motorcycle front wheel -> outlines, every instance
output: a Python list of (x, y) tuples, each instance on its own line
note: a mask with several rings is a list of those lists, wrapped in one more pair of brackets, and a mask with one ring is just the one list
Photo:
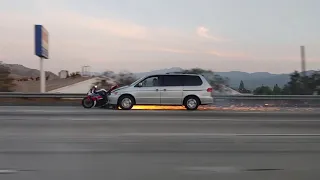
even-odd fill
[(82, 99), (82, 106), (85, 108), (92, 108), (94, 105), (95, 104), (93, 100), (87, 97), (86, 97)]

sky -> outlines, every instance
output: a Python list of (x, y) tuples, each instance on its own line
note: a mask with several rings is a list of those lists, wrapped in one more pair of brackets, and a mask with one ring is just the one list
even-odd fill
[(45, 69), (56, 73), (61, 70), (80, 71), (82, 66), (87, 65), (91, 66), (91, 71), (99, 71), (112, 70), (116, 72), (124, 70), (135, 72), (142, 72), (171, 67), (192, 68), (196, 67), (218, 71), (234, 71), (286, 73), (301, 69), (300, 56), (300, 46), (304, 45), (306, 49), (307, 70), (320, 70), (320, 24), (318, 20), (320, 4), (319, 0), (188, 0), (27, 0), (0, 0), (0, 61), (7, 63), (19, 64), (38, 69), (39, 65), (39, 59), (34, 53), (34, 24), (42, 24), (49, 31), (49, 59), (45, 60)]

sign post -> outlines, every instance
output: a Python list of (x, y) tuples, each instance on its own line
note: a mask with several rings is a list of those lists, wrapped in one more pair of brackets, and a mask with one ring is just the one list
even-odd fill
[(42, 57), (40, 57), (40, 92), (42, 93), (46, 92), (46, 87), (45, 89), (46, 81), (44, 67), (44, 62), (42, 61), (44, 61)]
[(48, 53), (48, 44), (49, 46), (48, 39), (48, 31), (41, 25), (35, 25), (35, 55), (39, 57), (40, 57), (40, 92), (42, 93), (46, 92), (45, 84), (46, 80), (44, 68), (44, 60), (42, 59), (47, 59), (49, 58)]

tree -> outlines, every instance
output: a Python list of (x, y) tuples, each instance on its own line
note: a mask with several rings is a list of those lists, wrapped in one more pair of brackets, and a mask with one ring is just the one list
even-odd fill
[(288, 84), (284, 85), (284, 86), (281, 91), (281, 94), (284, 95), (291, 95), (291, 91), (289, 85)]
[(245, 90), (244, 84), (242, 80), (241, 80), (238, 91), (240, 92)]
[(302, 79), (300, 75), (301, 74), (296, 71), (290, 75), (290, 81), (288, 82), (288, 86), (290, 90), (290, 94), (295, 95), (302, 95), (304, 90), (303, 91), (303, 86)]
[(277, 85), (279, 84), (276, 84), (273, 89), (273, 94), (276, 95), (281, 95), (281, 88)]
[(311, 95), (312, 94), (316, 94), (320, 95), (320, 71), (318, 71), (314, 72), (309, 78), (308, 76), (308, 86), (310, 90)]
[(111, 71), (104, 71), (106, 72), (102, 73), (103, 77), (101, 77), (98, 81), (93, 84), (96, 85), (100, 88), (108, 89), (113, 85), (124, 86), (132, 84), (133, 82), (137, 80), (133, 73), (125, 71), (121, 72), (118, 74), (115, 73)]
[(238, 90), (238, 92), (243, 93), (251, 93), (251, 91), (246, 89), (244, 85), (244, 83), (241, 79), (240, 84)]
[[(318, 71), (313, 72), (310, 76), (301, 76), (299, 72), (295, 71), (290, 75), (290, 80), (282, 89), (276, 84), (273, 89), (273, 91), (272, 91), (274, 95), (281, 95), (279, 94), (286, 95), (305, 95), (320, 94), (320, 72)], [(270, 93), (267, 87), (266, 86), (262, 86), (257, 88), (254, 92), (256, 94), (266, 94), (266, 95)]]
[(318, 93), (320, 84), (320, 75), (319, 71), (315, 71), (311, 76), (302, 76), (296, 71), (290, 75), (290, 80), (284, 87), (282, 91), (282, 94), (289, 95), (310, 95), (316, 93)]
[(108, 71), (104, 71), (102, 74), (102, 76), (110, 77), (114, 76), (114, 78), (116, 74), (112, 71), (106, 70)]
[(194, 74), (198, 74), (203, 75), (211, 86), (216, 90), (221, 90), (223, 86), (228, 86), (229, 80), (228, 78), (225, 78), (221, 76), (216, 74), (211, 70), (206, 70), (198, 68), (192, 68), (194, 69), (184, 70), (183, 73)]
[(270, 87), (262, 85), (262, 86), (257, 88), (253, 91), (254, 95), (272, 95), (273, 93), (273, 92)]
[(130, 72), (127, 72), (123, 71), (125, 72), (120, 72), (118, 76), (117, 76), (115, 80), (117, 84), (117, 85), (122, 86), (130, 85), (131, 84), (138, 79), (134, 76), (134, 74)]
[(14, 83), (14, 79), (10, 77), (10, 75), (11, 73), (9, 68), (5, 66), (0, 62), (0, 92), (10, 92), (14, 91), (15, 84)]
[(80, 72), (72, 72), (71, 74), (70, 72), (70, 77), (73, 78), (81, 77), (81, 76)]

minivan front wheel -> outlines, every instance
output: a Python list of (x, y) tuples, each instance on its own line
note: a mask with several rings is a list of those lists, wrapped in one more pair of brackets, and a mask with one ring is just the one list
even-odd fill
[(194, 96), (189, 96), (191, 97), (187, 97), (184, 102), (184, 106), (185, 106), (187, 110), (197, 110), (197, 109), (200, 104), (200, 102), (198, 98)]
[(124, 95), (126, 96), (122, 96), (119, 100), (119, 105), (122, 110), (128, 110), (132, 109), (132, 108), (134, 104), (134, 99), (130, 96)]

